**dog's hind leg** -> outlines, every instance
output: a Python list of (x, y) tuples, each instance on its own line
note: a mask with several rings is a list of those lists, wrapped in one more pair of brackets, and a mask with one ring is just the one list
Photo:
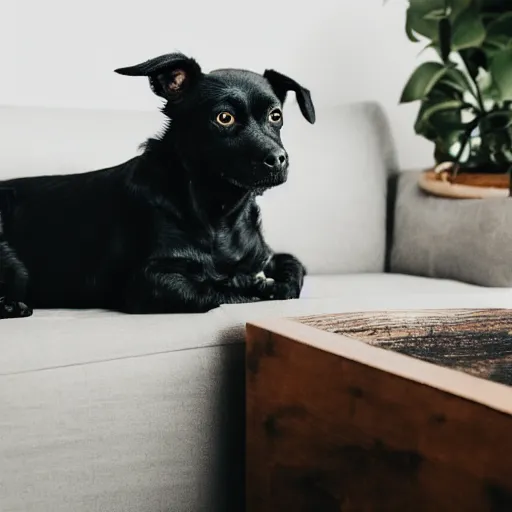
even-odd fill
[(28, 279), (28, 274), (25, 267), (18, 258), (13, 250), (6, 241), (2, 239), (2, 235), (0, 230), (0, 319), (7, 318), (18, 318), (30, 316), (33, 311), (24, 303)]

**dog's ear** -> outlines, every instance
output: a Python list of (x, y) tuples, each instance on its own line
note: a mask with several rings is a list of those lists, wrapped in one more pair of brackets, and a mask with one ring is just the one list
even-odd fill
[(284, 103), (288, 92), (291, 91), (295, 92), (300, 109), (303, 115), (311, 124), (315, 124), (316, 117), (315, 110), (309, 90), (303, 87), (294, 80), (274, 70), (266, 70), (262, 76), (267, 79), (281, 103)]
[(122, 75), (131, 76), (144, 76), (148, 77), (151, 88), (155, 94), (162, 97), (171, 102), (176, 102), (182, 99), (184, 95), (198, 80), (202, 74), (201, 69), (195, 60), (180, 53), (172, 53), (163, 55), (134, 66), (116, 69), (115, 72)]

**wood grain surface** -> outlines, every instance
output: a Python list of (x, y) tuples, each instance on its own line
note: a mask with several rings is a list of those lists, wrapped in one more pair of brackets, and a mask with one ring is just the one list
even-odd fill
[(334, 315), (323, 315), (299, 318), (296, 321), (325, 331), (354, 338), (376, 346), (418, 358), (432, 363), (466, 372), (473, 375), (512, 386), (512, 311), (507, 309), (455, 310), (391, 311), (351, 313)]
[[(466, 331), (468, 341), (475, 331), (483, 332), (477, 319), (494, 324), (499, 332), (504, 332), (509, 311), (395, 312), (409, 323), (397, 322), (391, 329), (388, 313), (369, 314), (375, 320), (372, 327), (360, 316), (334, 315), (250, 324), (247, 328), (247, 512), (422, 511), (512, 511), (512, 389), (494, 382), (433, 365), (392, 351), (369, 345), (407, 339), (413, 334), (418, 342), (424, 342), (426, 318), (444, 316), (455, 330), (471, 325)], [(437, 374), (442, 384), (435, 386)], [(454, 392), (448, 391), (452, 379)]]

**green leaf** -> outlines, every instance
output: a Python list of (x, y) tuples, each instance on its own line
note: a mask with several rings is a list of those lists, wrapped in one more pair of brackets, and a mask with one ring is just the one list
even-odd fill
[(491, 73), (480, 67), (479, 73), (477, 77), (477, 82), (482, 95), (485, 100), (491, 100), (495, 102), (500, 100), (500, 95), (493, 81)]
[(409, 0), (410, 7), (417, 12), (421, 12), (425, 14), (437, 10), (444, 9), (445, 0)]
[(510, 38), (512, 34), (512, 12), (508, 12), (493, 20), (487, 27), (487, 32), (490, 37), (498, 36), (502, 35)]
[[(410, 8), (416, 12), (421, 13), (424, 17), (430, 13), (444, 11), (446, 6), (446, 0), (409, 0)], [(448, 3), (448, 13), (450, 17), (455, 17), (470, 6), (473, 0), (450, 0)]]
[(443, 92), (439, 88), (439, 84), (437, 84), (430, 94), (428, 99), (422, 103), (414, 127), (416, 133), (435, 143), (435, 153), (441, 160), (445, 160), (450, 154), (450, 150), (454, 144), (458, 142), (467, 129), (468, 124), (462, 122), (461, 112), (465, 105), (461, 98), (457, 100), (450, 99), (443, 96)]
[(465, 75), (457, 69), (453, 68), (448, 68), (447, 72), (443, 75), (433, 87), (428, 95), (427, 101), (433, 100), (438, 101), (442, 101), (451, 99), (454, 100), (462, 100), (464, 95), (470, 86), (467, 84)]
[(478, 8), (476, 6), (465, 10), (455, 20), (453, 24), (452, 43), (452, 50), (457, 51), (461, 49), (473, 47), (479, 47), (485, 39), (486, 35), (486, 30), (481, 18)]
[(412, 42), (419, 42), (419, 39), (415, 36), (413, 27), (414, 23), (414, 13), (409, 9), (408, 8), (406, 15), (406, 24), (405, 29), (408, 39)]
[(501, 13), (510, 11), (510, 5), (508, 0), (481, 0), (480, 2), (482, 11), (489, 13)]
[(481, 125), (486, 127), (487, 131), (500, 130), (507, 129), (512, 127), (512, 111), (508, 110), (496, 110), (486, 115), (483, 119), (484, 123), (485, 124)]
[(493, 82), (498, 90), (502, 100), (512, 100), (512, 48), (503, 50), (495, 55), (491, 63), (490, 70)]
[(512, 48), (512, 12), (507, 12), (491, 21), (488, 25), (487, 30), (487, 36), (483, 44), (483, 48), (488, 56), (492, 58), (499, 52), (508, 48)]
[(480, 48), (476, 48), (472, 47), (472, 48), (463, 49), (459, 51), (460, 56), (467, 67), (468, 72), (470, 73), (471, 77), (476, 78), (482, 68), (487, 70), (487, 57), (484, 51)]
[(450, 20), (448, 18), (444, 18), (439, 21), (439, 40), (441, 57), (443, 62), (447, 63), (449, 56), (451, 52), (451, 35), (452, 29)]
[(406, 32), (410, 40), (414, 42), (418, 42), (418, 39), (413, 35), (415, 33), (425, 37), (433, 41), (437, 41), (438, 22), (434, 20), (423, 19), (424, 12), (417, 11), (409, 7), (407, 11), (406, 22)]
[(441, 64), (436, 62), (427, 62), (420, 65), (413, 73), (405, 86), (399, 103), (405, 103), (423, 99), (426, 97), (432, 88), (447, 71), (449, 69)]
[(456, 86), (460, 92), (467, 92), (472, 90), (472, 85), (469, 80), (469, 79), (463, 72), (456, 68), (450, 67), (448, 69), (445, 77), (443, 77), (443, 81), (447, 81), (451, 82), (456, 85)]
[(421, 109), (421, 114), (418, 118), (416, 122), (419, 128), (425, 123), (427, 123), (434, 114), (444, 111), (448, 111), (452, 110), (460, 111), (465, 105), (463, 101), (457, 100), (446, 100), (437, 103), (429, 104), (425, 104), (424, 108)]
[(447, 14), (444, 8), (445, 7), (442, 8), (433, 10), (422, 17), (426, 20), (434, 20), (438, 21), (442, 19), (446, 19)]
[(429, 39), (434, 42), (438, 41), (439, 33), (438, 25), (440, 19), (448, 17), (453, 21), (457, 16), (471, 4), (472, 0), (450, 0), (447, 11), (445, 10), (446, 6), (446, 0), (409, 0), (409, 6), (407, 12), (406, 32), (410, 40), (415, 41), (411, 36), (413, 32)]
[(512, 41), (508, 37), (501, 35), (496, 36), (490, 36), (486, 38), (482, 45), (482, 48), (485, 52), (488, 58), (492, 58), (498, 53), (502, 51), (507, 49), (508, 47), (512, 47)]
[(448, 79), (443, 78), (436, 84), (435, 88), (439, 90), (442, 95), (447, 98), (456, 99), (461, 99), (466, 91), (466, 89), (462, 89), (459, 84)]

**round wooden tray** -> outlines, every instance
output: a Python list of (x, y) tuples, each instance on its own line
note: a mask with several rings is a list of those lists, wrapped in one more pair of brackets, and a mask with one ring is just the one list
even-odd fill
[(437, 173), (433, 170), (427, 170), (422, 173), (419, 178), (419, 185), (421, 189), (433, 195), (441, 197), (459, 199), (473, 199), (500, 198), (509, 197), (509, 178), (507, 174), (484, 174), (470, 173), (466, 174), (462, 173), (457, 176), (455, 182), (449, 181), (450, 174), (445, 171)]

